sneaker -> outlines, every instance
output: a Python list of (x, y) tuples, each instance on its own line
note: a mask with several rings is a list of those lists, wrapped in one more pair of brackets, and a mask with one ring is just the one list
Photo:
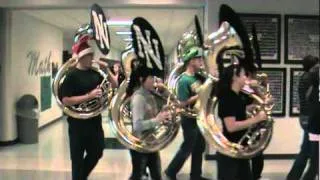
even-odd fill
[(177, 180), (176, 176), (174, 175), (169, 174), (167, 170), (165, 170), (164, 173), (166, 177), (166, 179), (171, 180)]

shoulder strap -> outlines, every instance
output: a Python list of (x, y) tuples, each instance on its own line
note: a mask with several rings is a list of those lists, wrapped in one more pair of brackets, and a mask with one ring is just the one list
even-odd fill
[(309, 100), (309, 98), (313, 89), (313, 87), (311, 84), (306, 92), (305, 96), (306, 100)]

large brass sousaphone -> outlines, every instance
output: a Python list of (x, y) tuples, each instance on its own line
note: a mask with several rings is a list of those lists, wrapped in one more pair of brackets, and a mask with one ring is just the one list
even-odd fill
[(152, 69), (155, 76), (164, 77), (164, 51), (160, 39), (155, 31), (148, 21), (140, 17), (134, 19), (131, 27), (133, 43), (133, 49), (128, 49), (123, 53), (122, 60), (122, 65), (126, 75), (126, 79), (122, 83), (119, 88), (111, 103), (109, 110), (110, 121), (109, 122), (110, 126), (118, 140), (124, 145), (129, 148), (141, 152), (153, 152), (158, 151), (167, 146), (176, 136), (178, 132), (180, 124), (179, 124), (175, 114), (178, 104), (175, 97), (166, 89), (162, 94), (155, 93), (156, 101), (161, 104), (165, 104), (166, 107), (172, 114), (173, 119), (169, 123), (163, 124), (145, 132), (141, 137), (136, 137), (133, 133), (133, 124), (131, 115), (130, 104), (131, 96), (126, 94), (126, 90), (130, 81), (131, 81), (130, 76), (138, 65)]
[[(268, 117), (267, 121), (262, 122), (249, 128), (239, 142), (231, 142), (223, 135), (221, 126), (219, 123), (219, 118), (217, 114), (218, 100), (215, 94), (215, 88), (219, 79), (217, 69), (223, 69), (223, 62), (220, 62), (222, 54), (227, 53), (231, 56), (231, 63), (235, 62), (237, 56), (243, 56), (245, 62), (239, 62), (249, 71), (254, 70), (253, 54), (248, 35), (239, 18), (235, 12), (229, 7), (225, 5), (222, 5), (220, 11), (220, 29), (214, 33), (210, 34), (204, 44), (208, 51), (208, 57), (205, 61), (205, 65), (206, 71), (216, 78), (207, 78), (199, 93), (199, 114), (197, 122), (200, 129), (208, 143), (214, 147), (219, 152), (232, 157), (241, 158), (249, 158), (264, 150), (270, 142), (272, 134), (273, 120), (271, 116), (271, 111), (273, 106), (266, 74), (256, 74), (256, 83), (248, 85), (241, 91), (253, 99), (254, 108), (249, 112), (247, 112), (249, 117), (261, 111), (265, 111)], [(256, 48), (256, 60), (260, 56)]]
[[(66, 62), (58, 71), (55, 77), (52, 85), (53, 93), (56, 98), (58, 104), (63, 110), (67, 114), (75, 118), (81, 119), (85, 119), (96, 116), (102, 112), (108, 105), (113, 95), (113, 91), (111, 87), (111, 83), (107, 80), (108, 76), (108, 70), (106, 74), (103, 70), (93, 66), (92, 69), (98, 72), (102, 76), (103, 80), (100, 86), (102, 90), (103, 94), (100, 98), (96, 98), (76, 106), (67, 106), (63, 104), (60, 95), (59, 90), (67, 73), (73, 68), (74, 68), (78, 61), (77, 57), (73, 57)], [(103, 11), (101, 7), (94, 3), (91, 8), (91, 23), (80, 27), (76, 33), (74, 40), (74, 44), (76, 45), (85, 38), (91, 39), (95, 39), (96, 43), (100, 50), (104, 55), (108, 54), (110, 49), (110, 45), (108, 29), (105, 16)]]

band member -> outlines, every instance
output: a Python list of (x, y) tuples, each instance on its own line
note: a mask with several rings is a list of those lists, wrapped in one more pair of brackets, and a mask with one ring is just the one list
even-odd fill
[[(168, 111), (161, 111), (161, 107), (158, 104), (153, 94), (155, 78), (152, 74), (152, 69), (147, 68), (142, 66), (131, 72), (129, 87), (127, 89), (127, 95), (132, 95), (130, 106), (132, 111), (133, 131), (133, 135), (139, 138), (143, 135), (143, 133), (151, 130), (162, 123), (164, 123), (172, 118)], [(141, 180), (145, 173), (146, 168), (149, 168), (151, 178), (155, 180), (161, 180), (161, 164), (159, 152), (147, 153), (142, 153), (132, 149), (130, 149), (130, 153), (132, 161), (132, 173), (130, 179), (133, 180)]]
[[(170, 163), (168, 167), (165, 171), (166, 176), (171, 179), (176, 179), (176, 175), (182, 167), (190, 154), (192, 154), (191, 171), (190, 178), (196, 180), (207, 179), (202, 177), (201, 178), (202, 170), (202, 156), (205, 149), (205, 141), (197, 125), (196, 119), (188, 117), (181, 115), (181, 122), (183, 133), (184, 140), (178, 151)], [(186, 69), (181, 78), (179, 79), (178, 86), (177, 96), (181, 103), (184, 107), (193, 107), (198, 97), (197, 92), (201, 84), (201, 82), (197, 79), (195, 74), (199, 71), (202, 65), (203, 61), (202, 56), (203, 56), (203, 52), (201, 48), (194, 46), (187, 50), (183, 57), (184, 64)]]
[(307, 170), (302, 179), (305, 180), (314, 179), (318, 176), (319, 178), (319, 154), (320, 132), (320, 113), (319, 108), (320, 110), (319, 88), (319, 70), (320, 66), (319, 59), (318, 57), (312, 57), (315, 58), (317, 63), (310, 70), (310, 79), (311, 85), (308, 100), (310, 104), (309, 119), (307, 130), (308, 130), (308, 136), (310, 144), (310, 165)]
[[(314, 65), (318, 63), (316, 58), (310, 55), (304, 58), (302, 62), (304, 71), (303, 73), (299, 78), (299, 86), (298, 91), (299, 95), (300, 111), (299, 120), (301, 127), (304, 131), (303, 140), (299, 154), (297, 155), (293, 165), (287, 177), (287, 180), (296, 180), (300, 179), (306, 167), (307, 163), (310, 158), (310, 142), (308, 136), (308, 124), (311, 107), (311, 104), (309, 103), (310, 91), (312, 89), (311, 74), (310, 70)], [(311, 89), (308, 91), (309, 87)]]
[[(252, 170), (253, 180), (258, 180), (262, 177), (262, 173), (264, 166), (264, 157), (263, 152), (260, 152), (251, 159), (251, 164)], [(254, 100), (253, 98), (248, 95), (244, 93), (239, 93), (239, 94), (241, 98), (244, 102), (246, 106), (246, 111), (252, 111), (252, 108), (254, 108), (254, 105), (252, 104)], [(250, 82), (252, 84), (257, 84), (256, 80), (251, 80), (253, 81), (247, 81)]]
[(120, 85), (125, 78), (122, 68), (120, 63), (117, 63), (113, 64), (113, 65), (111, 69), (112, 74), (116, 77), (114, 78), (117, 79), (117, 82), (119, 86), (120, 86)]
[[(224, 136), (229, 140), (236, 143), (239, 141), (246, 131), (246, 129), (254, 124), (258, 123), (267, 119), (266, 114), (262, 111), (255, 116), (251, 118), (246, 118), (246, 106), (245, 102), (241, 98), (240, 91), (244, 86), (248, 78), (244, 68), (239, 65), (232, 64), (223, 70), (218, 85), (218, 90), (217, 95), (219, 100), (218, 113), (219, 117), (222, 119), (223, 131)], [(248, 159), (239, 159), (230, 157), (217, 152), (218, 178), (220, 180), (252, 180), (253, 178)]]
[[(68, 116), (67, 120), (69, 127), (68, 131), (69, 135), (70, 153), (72, 164), (72, 180), (85, 180), (96, 165), (102, 156), (104, 147), (104, 134), (101, 122), (102, 119), (100, 115), (86, 119), (79, 119)], [(101, 96), (103, 92), (99, 86), (103, 79), (97, 72), (91, 69), (93, 58), (93, 49), (88, 45), (89, 35), (83, 35), (77, 43), (75, 43), (72, 49), (74, 54), (78, 60), (78, 61), (74, 69), (70, 70), (67, 74), (61, 88), (61, 96), (63, 104), (69, 106), (76, 106), (82, 103)], [(115, 88), (117, 82), (108, 75), (110, 81)], [(103, 62), (97, 61), (98, 64), (103, 67), (108, 66)]]

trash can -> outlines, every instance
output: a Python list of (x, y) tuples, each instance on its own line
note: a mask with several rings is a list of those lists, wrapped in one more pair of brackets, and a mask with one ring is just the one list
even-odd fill
[(39, 111), (39, 105), (37, 100), (35, 96), (27, 94), (28, 95), (24, 95), (17, 101), (16, 106), (16, 113), (18, 128), (18, 137), (21, 143), (29, 144), (33, 144), (38, 142), (38, 131)]

